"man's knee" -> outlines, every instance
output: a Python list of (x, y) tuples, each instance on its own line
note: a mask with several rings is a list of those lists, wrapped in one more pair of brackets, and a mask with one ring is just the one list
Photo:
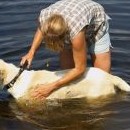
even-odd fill
[(105, 71), (108, 72), (110, 72), (111, 66), (111, 52), (109, 52), (111, 51), (100, 54), (93, 54), (92, 57), (93, 66), (99, 68), (100, 68)]

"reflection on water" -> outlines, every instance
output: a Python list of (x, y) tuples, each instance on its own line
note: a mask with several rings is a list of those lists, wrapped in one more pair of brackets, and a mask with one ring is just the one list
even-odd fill
[[(31, 107), (33, 106), (18, 106), (13, 99), (8, 99), (5, 94), (2, 98), (0, 92), (0, 130), (130, 130), (130, 117), (129, 119), (130, 112), (130, 95), (125, 93), (120, 93), (116, 95), (102, 99), (98, 99), (95, 101), (89, 101), (85, 99), (62, 100), (58, 101), (49, 101), (45, 103), (47, 104)], [(0, 3), (0, 58), (12, 63), (19, 65), (20, 58), (26, 53), (29, 47), (36, 28), (38, 15), (41, 9), (46, 7), (52, 3), (57, 0), (50, 1), (38, 0), (29, 1), (25, 0), (19, 1), (15, 0), (13, 1), (5, 0), (1, 0)], [(104, 5), (106, 11), (112, 19), (110, 22), (110, 31), (111, 39), (114, 49), (112, 49), (112, 73), (117, 75), (125, 79), (130, 84), (130, 50), (130, 25), (129, 27), (130, 19), (130, 0), (108, 0), (110, 1), (102, 0), (95, 0)], [(33, 62), (32, 69), (45, 69), (47, 60), (50, 65), (48, 69), (52, 70), (59, 69), (58, 59), (58, 55), (45, 49), (41, 47), (35, 58)]]
[[(110, 127), (113, 125), (118, 126), (115, 124), (110, 124), (114, 122), (112, 121), (119, 123), (120, 121), (119, 116), (118, 118), (120, 111), (124, 114), (129, 113), (130, 111), (129, 109), (130, 105), (128, 101), (130, 95), (126, 95), (126, 93), (119, 93), (119, 95), (116, 95), (105, 98), (103, 98), (96, 100), (87, 100), (84, 98), (80, 99), (62, 100), (47, 101), (44, 105), (40, 104), (34, 108), (33, 110), (31, 106), (25, 107), (27, 106), (20, 106), (16, 105), (15, 101), (13, 100), (4, 104), (6, 107), (5, 111), (1, 111), (0, 116), (1, 114), (3, 122), (2, 120), (1, 126), (5, 124), (10, 120), (9, 122), (13, 120), (17, 125), (16, 126), (13, 122), (12, 127), (12, 128), (17, 127), (19, 130), (18, 124), (29, 124), (32, 128), (30, 129), (35, 130), (37, 127), (37, 129), (56, 130), (105, 130), (113, 127)], [(124, 121), (122, 120), (125, 126), (130, 120), (128, 115), (125, 115), (125, 118), (121, 117), (126, 120)], [(29, 128), (25, 125), (24, 128), (26, 130)], [(114, 130), (120, 130), (115, 128)], [(121, 109), (116, 109), (119, 107)], [(129, 125), (127, 124), (127, 128)], [(7, 128), (8, 124), (5, 128)], [(4, 113), (7, 112), (8, 110), (8, 113)], [(0, 105), (3, 106), (3, 104)]]
[[(12, 107), (11, 113), (12, 112), (13, 112), (15, 116), (13, 117), (16, 117), (21, 120), (24, 121), (31, 122), (29, 123), (34, 124), (39, 127), (42, 128), (58, 130), (59, 129), (63, 130), (67, 129), (70, 130), (86, 129), (84, 128), (89, 129), (96, 130), (100, 129), (100, 130), (104, 129), (103, 125), (104, 119), (105, 118), (111, 114), (113, 112), (106, 110), (105, 112), (105, 107), (103, 111), (103, 107), (100, 107), (99, 102), (97, 106), (92, 106), (86, 103), (86, 100), (82, 99), (75, 99), (73, 100), (60, 102), (60, 101), (54, 103), (54, 102), (49, 103), (46, 107), (46, 108), (42, 109), (45, 111), (40, 111), (35, 109), (35, 112), (29, 110), (29, 108), (23, 110), (19, 108), (12, 102), (12, 105), (10, 102), (10, 106), (7, 107)], [(13, 114), (8, 115), (10, 118), (14, 115)], [(7, 115), (2, 115), (5, 116)]]

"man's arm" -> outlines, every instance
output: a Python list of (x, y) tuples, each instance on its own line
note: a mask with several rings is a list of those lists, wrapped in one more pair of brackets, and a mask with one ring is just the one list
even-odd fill
[(37, 28), (37, 30), (34, 36), (34, 37), (30, 51), (35, 52), (36, 52), (36, 51), (42, 42), (43, 38), (43, 34), (39, 28)]
[(80, 32), (72, 41), (72, 46), (73, 56), (75, 65), (76, 66), (72, 69), (60, 79), (58, 81), (54, 82), (55, 89), (56, 88), (57, 88), (67, 83), (68, 83), (73, 80), (77, 78), (82, 74), (85, 72), (86, 66), (87, 54), (86, 47), (85, 32), (84, 30)]
[(30, 66), (35, 53), (38, 48), (42, 42), (43, 38), (43, 34), (39, 28), (37, 28), (37, 30), (34, 36), (32, 44), (30, 49), (28, 53), (24, 56), (23, 56), (20, 64), (23, 65), (27, 59), (28, 63), (28, 68)]

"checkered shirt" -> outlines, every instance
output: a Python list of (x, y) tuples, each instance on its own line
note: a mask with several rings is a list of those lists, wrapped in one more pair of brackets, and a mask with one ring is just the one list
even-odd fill
[(89, 39), (89, 41), (94, 42), (98, 41), (104, 34), (107, 30), (106, 20), (107, 22), (108, 18), (104, 11), (103, 7), (99, 4), (93, 1), (89, 0), (60, 0), (46, 8), (42, 10), (41, 11), (39, 18), (40, 23), (44, 28), (44, 23), (47, 18), (49, 18), (50, 15), (55, 14), (59, 14), (63, 16), (67, 23), (69, 27), (70, 31), (70, 38), (72, 39), (85, 27), (87, 27), (87, 39)]

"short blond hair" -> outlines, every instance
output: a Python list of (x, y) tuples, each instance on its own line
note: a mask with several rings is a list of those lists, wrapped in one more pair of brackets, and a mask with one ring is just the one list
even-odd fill
[(55, 51), (59, 51), (58, 52), (63, 50), (64, 46), (64, 43), (66, 35), (68, 32), (68, 27), (64, 19), (61, 15), (57, 14), (54, 14), (50, 16), (45, 22), (43, 26), (43, 29), (42, 29), (44, 37), (44, 41), (46, 42), (46, 46), (51, 49)]

